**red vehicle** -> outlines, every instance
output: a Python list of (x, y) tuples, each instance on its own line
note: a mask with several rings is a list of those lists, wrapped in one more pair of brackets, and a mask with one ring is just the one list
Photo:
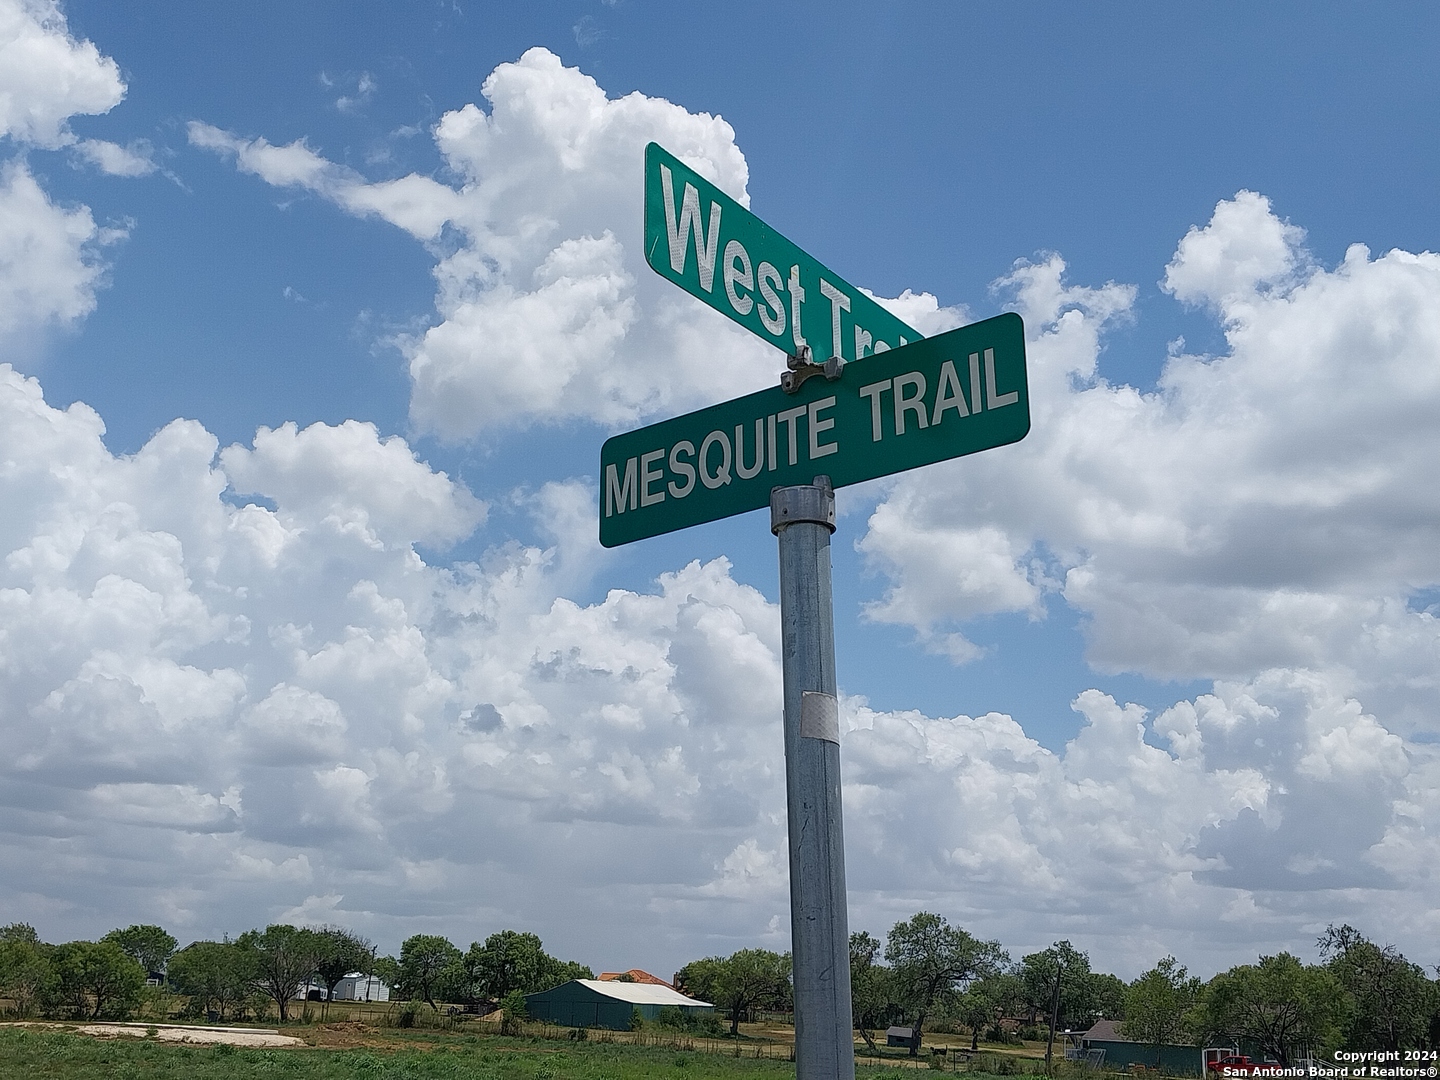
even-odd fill
[(1234, 1076), (1263, 1076), (1282, 1073), (1284, 1067), (1275, 1062), (1255, 1062), (1244, 1055), (1231, 1054), (1207, 1061), (1207, 1068), (1213, 1076), (1219, 1077)]

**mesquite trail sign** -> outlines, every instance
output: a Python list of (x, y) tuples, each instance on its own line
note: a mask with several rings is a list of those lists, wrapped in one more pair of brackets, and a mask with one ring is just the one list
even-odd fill
[(606, 440), (601, 452), (600, 540), (609, 547), (768, 506), (772, 487), (808, 483), (816, 473), (825, 473), (836, 488), (1018, 441), (1028, 433), (1030, 421), (1022, 323), (1018, 315), (1006, 314), (886, 352), (842, 369), (838, 379), (810, 378), (793, 394), (774, 387)]

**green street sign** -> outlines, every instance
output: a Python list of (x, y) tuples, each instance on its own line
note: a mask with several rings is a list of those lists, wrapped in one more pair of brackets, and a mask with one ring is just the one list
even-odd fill
[(890, 351), (842, 369), (837, 379), (811, 377), (793, 394), (774, 387), (608, 439), (600, 452), (600, 542), (608, 548), (767, 506), (772, 487), (805, 484), (824, 473), (837, 488), (1019, 441), (1030, 429), (1023, 322), (1017, 314), (1008, 313)]
[(808, 345), (817, 362), (836, 355), (849, 362), (918, 340), (923, 336), (800, 249), (653, 141), (645, 149), (645, 256), (657, 273), (792, 356)]

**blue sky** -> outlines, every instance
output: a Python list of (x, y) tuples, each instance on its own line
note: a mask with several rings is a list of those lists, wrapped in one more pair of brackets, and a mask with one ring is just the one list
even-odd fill
[[(698, 954), (786, 941), (774, 632), (775, 544), (760, 513), (600, 553), (590, 510), (599, 445), (609, 433), (768, 384), (784, 361), (656, 278), (639, 259), (639, 146), (655, 137), (851, 282), (898, 302), (928, 333), (1010, 309), (1026, 316), (1040, 406), (1027, 444), (843, 493), (834, 547), (839, 668), (854, 738), (846, 744), (853, 925), (877, 931), (925, 906), (1024, 952), (1067, 935), (1124, 975), (1171, 951), (1200, 971), (1285, 946), (1305, 953), (1327, 921), (1349, 921), (1431, 963), (1430, 881), (1440, 810), (1424, 792), (1436, 768), (1433, 473), (1440, 283), (1433, 57), (1440, 15), (1421, 5), (1346, 6), (742, 5), (255, 4), (239, 9), (13, 1), (0, 31), (55, 46), (4, 86), (9, 215), (0, 226), (0, 350), (56, 410), (81, 401), (104, 421), (103, 447), (77, 413), (39, 412), (13, 381), (7, 448), (17, 525), (9, 533), (7, 640), (51, 643), (10, 670), (0, 723), (37, 742), (3, 778), (4, 906), (57, 938), (158, 916), (184, 938), (285, 918), (351, 922), (388, 947), (420, 928), (468, 941), (522, 923), (588, 963), (670, 970)], [(548, 898), (570, 893), (598, 914), (642, 907), (662, 934), (622, 933), (603, 946)], [(68, 723), (137, 747), (61, 767)], [(20, 212), (14, 169), (32, 180), (49, 214)], [(162, 761), (139, 751), (160, 733), (177, 749)]]

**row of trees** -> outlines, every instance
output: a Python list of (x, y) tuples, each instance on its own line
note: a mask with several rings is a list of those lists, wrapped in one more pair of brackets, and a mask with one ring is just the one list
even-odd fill
[(403, 942), (399, 957), (380, 956), (370, 941), (341, 927), (312, 928), (275, 924), (218, 941), (197, 941), (177, 951), (178, 941), (160, 926), (138, 925), (112, 932), (96, 942), (76, 941), (58, 945), (43, 943), (32, 926), (14, 924), (0, 928), (0, 998), (9, 999), (22, 1017), (35, 1011), (93, 1019), (123, 1018), (133, 1012), (145, 992), (147, 980), (160, 984), (161, 990), (184, 995), (186, 1015), (228, 1018), (257, 1013), (272, 1003), (282, 1022), (289, 1019), (293, 1000), (311, 987), (323, 987), (327, 1003), (342, 979), (351, 974), (374, 975), (390, 986), (395, 997), (424, 1001), (437, 1010), (439, 1001), (466, 1004), (509, 998), (512, 1010), (523, 1012), (523, 995), (576, 978), (594, 976), (589, 968), (549, 956), (537, 935), (506, 930), (474, 943), (463, 953), (442, 935), (414, 935)]
[(1287, 952), (1221, 972), (1206, 984), (1169, 956), (1128, 985), (1114, 975), (1092, 971), (1088, 956), (1066, 940), (1014, 962), (997, 941), (981, 941), (937, 915), (922, 912), (893, 926), (884, 945), (865, 931), (851, 936), (852, 1007), (856, 1026), (873, 1050), (873, 1032), (896, 1022), (913, 1027), (912, 1054), (918, 1049), (925, 1023), (936, 1020), (969, 1028), (974, 1049), (983, 1032), (1000, 1039), (1002, 1018), (1016, 1018), (1054, 1030), (1085, 1029), (1102, 1017), (1121, 1020), (1124, 1037), (1155, 1047), (1175, 1043), (1228, 1044), (1238, 1040), (1285, 1064), (1303, 1053), (1322, 1053), (1335, 1048), (1396, 1050), (1440, 1047), (1440, 984), (1393, 947), (1376, 945), (1350, 926), (1329, 927), (1317, 943), (1323, 963), (1308, 966)]
[[(26, 924), (0, 925), (0, 995), (11, 1000), (21, 1015), (28, 1015), (37, 1008), (52, 1012), (65, 1011), (80, 1017), (96, 1018), (127, 1015), (141, 996), (147, 980), (147, 964), (155, 960), (153, 927), (134, 927), (113, 931), (97, 942), (75, 941), (54, 946), (41, 941), (33, 927)], [(161, 941), (158, 964), (161, 969), (176, 943), (171, 937), (167, 946)]]
[(1125, 1034), (1153, 1046), (1190, 1040), (1211, 1042), (1229, 1038), (1244, 1039), (1284, 1065), (1304, 1053), (1322, 1053), (1340, 1046), (1358, 1050), (1440, 1049), (1440, 984), (1393, 946), (1373, 943), (1350, 925), (1330, 926), (1317, 942), (1323, 963), (1308, 966), (1286, 951), (1218, 974), (1207, 983), (1191, 975), (1171, 956), (1132, 983), (1125, 998)]
[(921, 912), (892, 926), (884, 944), (867, 932), (852, 933), (850, 945), (852, 1005), (857, 1030), (874, 1050), (874, 1032), (897, 1022), (912, 1028), (911, 1054), (918, 1051), (927, 1021), (968, 1027), (975, 1048), (984, 1032), (1001, 1038), (1001, 1019), (1021, 1018), (1028, 1024), (1056, 1022), (1060, 1028), (1088, 1025), (1101, 1016), (1119, 1016), (1126, 988), (1124, 982), (1114, 975), (1092, 972), (1088, 956), (1064, 940), (1015, 962), (998, 942), (981, 940), (936, 914)]
[(576, 978), (594, 978), (592, 969), (576, 962), (559, 960), (545, 952), (540, 938), (532, 933), (505, 930), (488, 936), (483, 943), (473, 942), (463, 954), (453, 943), (440, 935), (416, 935), (403, 942), (398, 961), (386, 957), (377, 962), (376, 973), (405, 997), (426, 1002), (434, 1008), (438, 1000), (471, 1005), (489, 1001), (503, 1002), (509, 1012), (523, 1012), (523, 995), (544, 990)]
[[(1114, 975), (1092, 971), (1088, 955), (1065, 940), (1014, 961), (998, 942), (981, 940), (936, 914), (921, 912), (892, 926), (884, 943), (865, 931), (853, 934), (849, 943), (854, 1023), (873, 1050), (876, 1032), (897, 1022), (912, 1027), (912, 1053), (917, 1052), (927, 1025), (969, 1029), (973, 1048), (981, 1038), (1006, 1038), (1002, 1019), (1059, 1030), (1088, 1028), (1097, 1018), (1120, 1019), (1125, 1037), (1157, 1048), (1166, 1044), (1247, 1042), (1281, 1063), (1335, 1047), (1390, 1050), (1440, 1047), (1440, 984), (1391, 945), (1376, 945), (1351, 926), (1330, 926), (1317, 942), (1322, 963), (1308, 965), (1286, 952), (1232, 968), (1203, 983), (1170, 956), (1129, 984)], [(177, 940), (160, 926), (137, 924), (94, 941), (45, 944), (28, 924), (0, 926), (0, 993), (23, 1016), (35, 1011), (96, 1019), (124, 1017), (141, 1001), (148, 977), (185, 998), (190, 1015), (242, 1016), (272, 1005), (283, 1022), (299, 992), (310, 986), (323, 987), (328, 1001), (341, 979), (354, 972), (378, 976), (401, 999), (473, 1005), (498, 1001), (511, 1013), (523, 1015), (523, 995), (594, 974), (587, 966), (551, 957), (536, 934), (502, 930), (462, 951), (444, 936), (419, 934), (404, 940), (398, 958), (378, 955), (371, 942), (343, 928), (276, 924), (219, 941), (199, 941), (177, 951)], [(733, 1035), (744, 1017), (759, 1009), (788, 1011), (792, 1006), (791, 957), (764, 949), (743, 949), (727, 957), (712, 956), (687, 964), (678, 975), (679, 988), (728, 1012)]]

